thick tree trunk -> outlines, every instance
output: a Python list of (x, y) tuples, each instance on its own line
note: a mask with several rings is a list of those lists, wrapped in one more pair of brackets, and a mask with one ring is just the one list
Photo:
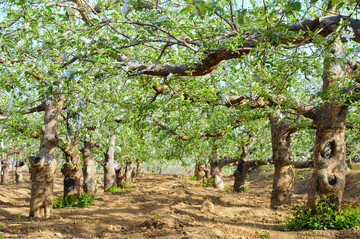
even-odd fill
[(110, 143), (107, 152), (105, 153), (104, 170), (104, 188), (105, 190), (111, 188), (111, 187), (116, 185), (116, 174), (114, 164), (114, 156), (115, 146), (116, 134), (113, 134), (110, 139)]
[(237, 168), (234, 174), (235, 178), (234, 185), (234, 189), (233, 187), (234, 192), (242, 192), (244, 189), (246, 181), (248, 170), (249, 172), (249, 169), (259, 166), (264, 165), (268, 162), (264, 160), (248, 160), (249, 155), (247, 153), (245, 158), (244, 156), (240, 157), (238, 163)]
[(128, 187), (134, 182), (134, 178), (133, 177), (135, 172), (134, 171), (134, 163), (131, 161), (130, 161), (126, 163), (125, 170), (125, 183), (126, 187)]
[(61, 171), (64, 177), (64, 197), (68, 197), (73, 195), (77, 195), (77, 196), (81, 194), (81, 177), (82, 173), (81, 166), (81, 161), (80, 156), (78, 153), (75, 145), (67, 145), (66, 148), (61, 148), (64, 153), (66, 157), (66, 161), (63, 166), (62, 165)]
[(234, 174), (234, 178), (235, 176), (233, 191), (236, 192), (240, 192), (244, 190), (245, 182), (246, 182), (247, 172), (249, 168), (248, 165), (245, 164), (245, 160), (241, 157), (238, 162), (237, 168)]
[(195, 169), (194, 176), (195, 176), (197, 181), (202, 181), (204, 179), (205, 175), (205, 170), (204, 172), (205, 164), (203, 164), (198, 161), (197, 161), (195, 165)]
[(290, 146), (291, 142), (291, 134), (295, 132), (296, 128), (287, 123), (280, 118), (280, 116), (275, 116), (270, 119), (271, 128), (272, 144), (272, 149), (273, 151), (272, 160), (275, 166), (275, 171), (273, 181), (273, 190), (272, 190), (270, 206), (271, 208), (275, 208), (287, 204), (291, 204), (291, 197), (293, 193), (293, 189), (295, 176), (294, 163), (294, 159), (292, 155)]
[(30, 217), (39, 218), (50, 218), (53, 214), (53, 190), (54, 176), (57, 166), (55, 155), (55, 152), (59, 141), (58, 132), (58, 128), (60, 113), (63, 107), (63, 100), (59, 97), (54, 96), (56, 98), (45, 105), (45, 112), (44, 123), (41, 129), (43, 135), (41, 139), (39, 154), (34, 157), (29, 157), (31, 177), (32, 186), (31, 190), (30, 211)]
[(120, 167), (120, 168), (116, 170), (116, 181), (117, 187), (124, 187), (125, 181), (125, 167)]
[(214, 187), (217, 188), (224, 188), (224, 183), (221, 176), (222, 176), (221, 173), (222, 167), (220, 167), (219, 162), (216, 160), (211, 163), (211, 176), (213, 179)]
[(96, 177), (96, 167), (93, 152), (94, 143), (93, 143), (91, 139), (90, 141), (85, 141), (84, 146), (83, 159), (84, 157), (83, 176), (84, 178), (83, 189), (85, 193), (89, 193), (95, 195), (96, 195), (97, 190)]
[(136, 177), (140, 177), (143, 176), (144, 172), (144, 166), (143, 162), (137, 162), (136, 171)]
[(341, 204), (345, 183), (345, 161), (346, 157), (345, 134), (345, 126), (347, 111), (347, 106), (339, 106), (329, 103), (325, 103), (324, 106), (319, 109), (318, 118), (316, 122), (317, 126), (316, 135), (314, 146), (314, 171), (311, 179), (308, 196), (308, 206), (313, 209), (315, 202), (318, 197), (327, 196), (330, 200), (330, 202), (335, 204), (339, 208)]
[(1, 179), (1, 184), (8, 184), (9, 182), (9, 159), (8, 154), (4, 153), (3, 154), (2, 161), (0, 162), (2, 162)]
[(22, 161), (22, 157), (19, 157), (21, 158), (17, 159), (15, 167), (16, 167), (15, 176), (16, 185), (17, 184), (19, 184), (24, 183), (24, 179), (22, 171), (22, 167), (25, 165), (23, 159)]

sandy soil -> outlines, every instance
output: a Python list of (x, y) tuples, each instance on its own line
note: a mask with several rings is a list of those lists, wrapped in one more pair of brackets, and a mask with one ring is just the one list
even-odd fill
[[(360, 238), (360, 229), (356, 229), (340, 231), (308, 231), (290, 232), (284, 231), (284, 225), (283, 221), (287, 215), (288, 209), (273, 210), (269, 208), (272, 184), (271, 179), (273, 170), (268, 167), (264, 167), (255, 171), (251, 172), (248, 180), (249, 190), (240, 194), (236, 194), (223, 190), (201, 187), (198, 182), (189, 179), (189, 175), (161, 175), (149, 174), (138, 179), (132, 188), (113, 193), (104, 193), (100, 184), (99, 194), (93, 205), (87, 208), (75, 208), (55, 209), (55, 218), (48, 220), (33, 220), (28, 217), (29, 211), (30, 188), (29, 175), (25, 173), (26, 183), (21, 185), (0, 185), (0, 232), (3, 238), (144, 238), (247, 238)], [(347, 174), (347, 183), (344, 201), (354, 204), (360, 202), (360, 171), (353, 170)], [(303, 203), (306, 199), (306, 191), (311, 169), (298, 170), (296, 181), (296, 188), (293, 203)], [(211, 201), (215, 206), (213, 212), (205, 212), (199, 209), (205, 200)], [(59, 197), (62, 193), (62, 178), (59, 172), (56, 178), (55, 195)], [(233, 185), (233, 178), (228, 175), (225, 179), (226, 189)]]

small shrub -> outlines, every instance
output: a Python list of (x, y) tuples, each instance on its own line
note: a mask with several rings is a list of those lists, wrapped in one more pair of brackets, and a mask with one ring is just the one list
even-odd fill
[(244, 185), (243, 190), (243, 192), (247, 192), (249, 190), (249, 186), (248, 185)]
[(121, 188), (120, 188), (116, 186), (113, 186), (107, 189), (105, 189), (105, 192), (117, 192), (121, 191)]
[(23, 218), (22, 217), (22, 213), (18, 213), (16, 218), (19, 219)]
[(337, 210), (334, 204), (330, 203), (328, 198), (324, 197), (321, 199), (316, 201), (315, 205), (315, 209), (310, 209), (305, 206), (297, 206), (293, 207), (289, 213), (292, 217), (287, 217), (285, 221), (287, 224), (287, 230), (299, 230), (303, 229), (312, 230), (321, 230), (334, 229), (338, 230), (359, 227), (360, 213), (360, 207), (351, 208), (349, 204), (341, 211)]
[(74, 195), (66, 198), (62, 197), (55, 198), (53, 202), (53, 207), (55, 208), (74, 207), (86, 207), (91, 205), (94, 200), (94, 198), (92, 194), (83, 194), (79, 196)]
[(263, 239), (266, 239), (270, 237), (270, 232), (262, 232), (261, 234)]

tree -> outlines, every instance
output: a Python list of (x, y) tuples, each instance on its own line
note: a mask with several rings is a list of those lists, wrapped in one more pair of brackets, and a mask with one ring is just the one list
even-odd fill
[[(31, 92), (31, 100), (46, 100), (51, 103), (60, 93), (63, 97), (85, 91), (84, 95), (95, 97), (90, 92), (101, 92), (104, 100), (118, 98), (113, 104), (119, 103), (119, 107), (135, 126), (142, 119), (151, 120), (151, 116), (166, 123), (178, 113), (181, 129), (176, 130), (182, 135), (192, 135), (189, 121), (205, 116), (207, 111), (220, 103), (227, 104), (227, 96), (237, 101), (234, 114), (222, 107), (212, 111), (211, 122), (201, 121), (195, 126), (197, 134), (227, 131), (232, 128), (239, 111), (251, 109), (253, 104), (259, 103), (264, 113), (275, 117), (277, 113), (301, 115), (313, 119), (318, 130), (314, 151), (315, 169), (321, 164), (321, 152), (344, 152), (344, 126), (349, 103), (358, 100), (356, 83), (356, 63), (347, 61), (356, 50), (353, 44), (346, 42), (345, 57), (338, 57), (339, 63), (352, 69), (355, 73), (341, 77), (342, 81), (326, 80), (323, 74), (328, 68), (327, 64), (334, 41), (345, 34), (353, 33), (352, 40), (359, 43), (359, 21), (352, 18), (353, 13), (347, 9), (357, 10), (357, 2), (331, 1), (327, 5), (314, 1), (264, 3), (260, 5), (253, 4), (252, 9), (243, 9), (232, 1), (220, 1), (212, 2), (202, 1), (158, 2), (151, 7), (138, 2), (106, 1), (99, 3), (94, 7), (83, 1), (56, 2), (36, 1), (5, 2), (2, 6), (6, 17), (1, 24), (2, 52), (0, 58), (3, 89), (20, 98), (21, 106), (30, 102), (20, 97), (23, 92)], [(325, 170), (332, 188), (337, 187), (338, 178), (342, 184), (344, 173), (340, 162), (338, 174), (332, 176), (327, 169), (315, 170), (315, 179), (321, 170)], [(321, 132), (332, 127), (340, 129), (336, 145), (321, 136)], [(159, 85), (167, 85), (171, 94), (159, 95)], [(320, 187), (319, 195), (334, 195), (333, 191), (325, 187)], [(331, 11), (333, 4), (342, 15), (325, 16)], [(78, 13), (69, 17), (65, 15), (66, 9), (71, 9)], [(325, 122), (326, 111), (332, 114), (334, 120)], [(334, 83), (324, 85), (323, 90), (319, 87), (321, 79)], [(163, 102), (159, 108), (155, 109), (155, 102)], [(324, 57), (325, 69), (319, 60)], [(338, 157), (343, 158), (344, 153), (339, 153)], [(191, 107), (195, 103), (202, 107)], [(341, 200), (333, 199), (339, 204)], [(172, 98), (176, 103), (169, 102)]]

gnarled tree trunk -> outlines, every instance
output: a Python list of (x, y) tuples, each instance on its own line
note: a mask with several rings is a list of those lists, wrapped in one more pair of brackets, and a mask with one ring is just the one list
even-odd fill
[[(210, 170), (211, 178), (213, 179), (214, 187), (217, 188), (224, 188), (224, 183), (221, 176), (222, 176), (221, 173), (223, 167), (229, 164), (234, 163), (238, 161), (238, 158), (223, 158), (221, 159), (213, 159), (212, 163), (210, 163)], [(206, 170), (204, 170), (205, 172), (206, 175)]]
[(224, 188), (224, 183), (221, 176), (222, 176), (221, 173), (222, 167), (219, 166), (219, 162), (216, 160), (214, 160), (211, 164), (211, 173), (213, 180), (215, 189), (216, 188)]
[(204, 180), (205, 174), (205, 170), (204, 172), (205, 166), (206, 165), (202, 163), (201, 164), (198, 160), (195, 165), (195, 169), (194, 176), (195, 176), (197, 181), (201, 181)]
[(272, 159), (273, 163), (275, 166), (275, 171), (273, 181), (273, 188), (271, 196), (270, 208), (274, 208), (286, 204), (291, 204), (291, 197), (293, 193), (294, 179), (295, 175), (294, 164), (294, 159), (292, 155), (290, 146), (291, 142), (291, 134), (295, 132), (296, 128), (287, 123), (281, 119), (279, 115), (270, 118), (271, 129), (272, 147), (273, 152)]
[(3, 156), (1, 161), (2, 165), (1, 176), (1, 184), (8, 184), (9, 182), (9, 164), (10, 166), (8, 154), (4, 153), (3, 152)]
[(114, 158), (115, 146), (116, 134), (113, 134), (110, 139), (110, 143), (107, 152), (105, 153), (104, 170), (104, 188), (105, 190), (111, 188), (111, 187), (116, 185), (116, 174), (114, 164)]
[(62, 147), (61, 148), (64, 153), (66, 158), (66, 162), (64, 164), (61, 169), (61, 171), (64, 177), (64, 197), (68, 197), (74, 195), (80, 195), (81, 191), (81, 174), (82, 176), (81, 163), (80, 156), (78, 153), (75, 145), (67, 145), (64, 147), (66, 148)]
[(134, 170), (134, 163), (131, 161), (127, 162), (126, 161), (125, 172), (125, 181), (126, 187), (129, 187), (134, 181), (134, 177), (133, 177), (135, 173)]
[(116, 170), (116, 181), (117, 187), (124, 187), (125, 179), (125, 167), (121, 166), (120, 168)]
[(84, 149), (83, 153), (84, 157), (83, 176), (84, 177), (83, 181), (84, 181), (83, 185), (83, 189), (85, 193), (89, 193), (95, 195), (97, 191), (96, 176), (96, 167), (93, 152), (94, 142), (93, 144), (92, 140), (86, 140), (84, 144)]
[(237, 168), (234, 174), (235, 178), (234, 185), (234, 189), (233, 187), (234, 192), (242, 192), (244, 189), (246, 181), (248, 170), (255, 167), (259, 166), (264, 165), (268, 162), (267, 161), (261, 160), (248, 160), (248, 156), (244, 157), (240, 157)]
[(136, 175), (134, 176), (139, 177), (143, 176), (144, 172), (144, 166), (143, 162), (139, 162), (141, 161), (137, 162), (136, 169)]
[(318, 114), (316, 136), (314, 144), (314, 171), (310, 183), (308, 198), (308, 205), (310, 208), (314, 208), (315, 201), (318, 197), (327, 196), (330, 200), (330, 202), (335, 204), (339, 208), (341, 204), (345, 183), (345, 161), (346, 157), (345, 134), (345, 123), (347, 112), (347, 106), (337, 106), (330, 103), (326, 103), (319, 109)]
[(40, 149), (38, 155), (34, 157), (29, 157), (31, 178), (32, 187), (31, 188), (30, 213), (30, 217), (39, 218), (50, 218), (53, 214), (53, 188), (54, 176), (57, 166), (55, 155), (55, 152), (59, 141), (58, 132), (58, 128), (60, 113), (63, 107), (63, 101), (60, 96), (56, 96), (49, 103), (45, 104), (45, 112), (44, 123), (41, 129), (43, 135), (41, 139)]

